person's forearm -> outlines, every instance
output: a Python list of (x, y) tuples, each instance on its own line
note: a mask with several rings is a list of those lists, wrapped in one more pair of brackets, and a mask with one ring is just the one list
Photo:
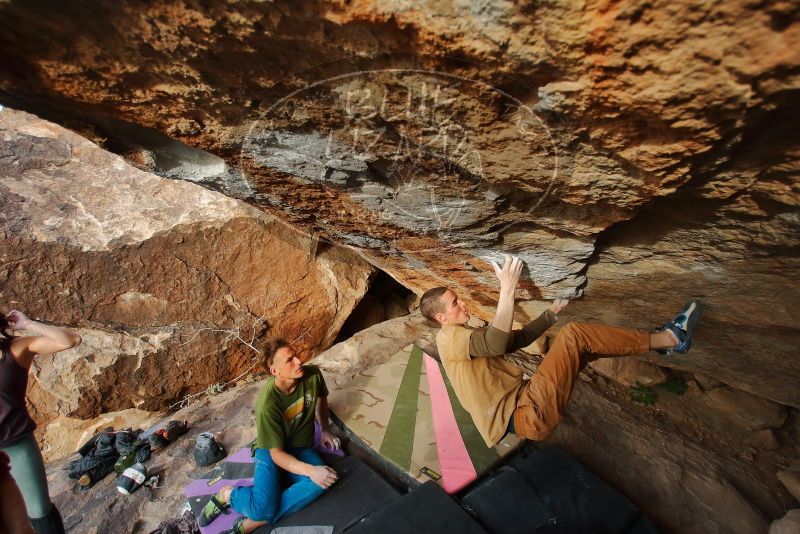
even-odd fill
[(511, 331), (513, 321), (514, 303), (514, 287), (508, 288), (501, 287), (500, 294), (495, 315), (492, 321), (491, 325), (500, 331), (508, 333)]
[(535, 319), (526, 324), (522, 329), (513, 331), (511, 342), (509, 344), (508, 352), (513, 352), (529, 345), (544, 334), (547, 329), (557, 322), (558, 318), (552, 311), (548, 309)]
[(81, 337), (77, 334), (67, 329), (34, 321), (32, 319), (25, 329), (28, 331), (39, 334), (66, 348), (74, 347), (81, 343)]
[(281, 449), (270, 449), (270, 454), (274, 463), (284, 470), (297, 475), (310, 476), (311, 470), (314, 467), (310, 464), (304, 463), (289, 453)]
[(316, 419), (320, 427), (321, 431), (330, 431), (329, 416), (327, 397), (319, 397), (317, 400), (315, 412)]

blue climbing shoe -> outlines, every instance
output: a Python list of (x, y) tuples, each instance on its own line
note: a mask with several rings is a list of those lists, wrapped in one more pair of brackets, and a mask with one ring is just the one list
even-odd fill
[(683, 308), (673, 319), (658, 329), (659, 332), (670, 329), (680, 342), (672, 348), (662, 349), (657, 349), (656, 352), (663, 355), (669, 355), (673, 353), (686, 354), (691, 347), (693, 332), (698, 323), (703, 311), (703, 304), (698, 300), (690, 300)]

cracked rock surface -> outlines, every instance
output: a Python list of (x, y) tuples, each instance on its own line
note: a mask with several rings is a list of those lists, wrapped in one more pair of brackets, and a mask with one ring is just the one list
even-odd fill
[[(799, 297), (793, 274), (798, 269), (798, 138), (792, 127), (800, 117), (800, 25), (795, 3), (737, 1), (699, 6), (689, 2), (408, 3), (393, 0), (361, 2), (242, 2), (230, 4), (102, 2), (90, 8), (40, 0), (1, 4), (0, 85), (5, 100), (72, 126), (161, 175), (188, 180), (242, 199), (319, 239), (346, 244), (415, 292), (446, 283), (472, 303), (473, 313), (487, 320), (497, 288), (488, 262), (503, 252), (517, 252), (529, 264), (517, 295), (535, 309), (538, 299), (584, 296), (573, 315), (647, 329), (663, 322), (690, 296), (706, 299), (709, 311), (691, 359), (679, 358), (666, 365), (703, 371), (741, 389), (800, 408), (800, 370), (793, 355)], [(66, 148), (53, 141), (46, 156), (55, 164)], [(116, 233), (143, 231), (120, 223)], [(3, 150), (29, 142), (22, 136)]]
[(26, 113), (4, 108), (0, 113), (0, 141), (4, 154), (0, 161), (0, 237), (0, 281), (4, 308), (17, 307), (35, 317), (76, 328), (84, 340), (78, 348), (37, 359), (28, 396), (40, 425), (58, 416), (91, 419), (102, 413), (132, 408), (156, 412), (211, 384), (228, 381), (253, 366), (259, 345), (268, 334), (298, 340), (298, 347), (308, 355), (331, 346), (348, 315), (366, 291), (373, 268), (353, 252), (340, 248), (318, 249), (309, 239), (277, 220), (234, 199), (187, 182), (168, 180), (140, 170), (74, 133)]
[[(9, 106), (0, 112), (0, 217), (5, 245), (0, 255), (0, 288), (4, 303), (15, 302), (39, 316), (81, 327), (87, 344), (58, 363), (45, 359), (37, 376), (55, 385), (46, 391), (35, 382), (30, 394), (39, 419), (92, 416), (125, 408), (157, 409), (186, 394), (234, 377), (251, 365), (252, 351), (237, 338), (262, 340), (268, 327), (289, 337), (304, 334), (308, 350), (326, 348), (366, 289), (374, 266), (417, 293), (438, 285), (452, 286), (478, 318), (490, 320), (498, 288), (489, 263), (510, 251), (528, 264), (517, 294), (517, 320), (533, 318), (556, 296), (574, 299), (562, 317), (646, 329), (665, 323), (688, 298), (702, 298), (707, 309), (689, 355), (646, 361), (721, 389), (701, 398), (754, 429), (765, 447), (795, 447), (800, 393), (798, 251), (800, 247), (800, 9), (796, 2), (580, 1), (407, 2), (402, 0), (233, 2), (107, 1), (70, 5), (50, 0), (0, 2), (0, 102)], [(641, 487), (650, 466), (673, 492), (683, 484), (725, 507), (675, 516), (660, 507), (652, 513), (676, 531), (762, 531), (791, 506), (786, 494), (718, 450), (713, 461), (702, 460), (705, 444), (685, 443), (667, 426), (627, 445), (617, 445), (641, 420), (633, 413), (598, 418), (619, 409), (599, 395), (578, 394), (575, 427), (565, 426), (562, 440), (627, 492), (688, 509), (675, 493)], [(632, 454), (648, 459), (623, 474), (617, 458)], [(106, 153), (52, 123), (65, 125), (128, 161)], [(608, 454), (585, 449), (606, 438)], [(108, 393), (120, 375), (137, 379)], [(80, 381), (58, 366), (81, 366)], [(649, 442), (663, 438), (668, 450), (662, 454)], [(768, 414), (769, 428), (747, 416)], [(687, 422), (701, 418), (686, 407)], [(53, 121), (38, 121), (12, 107)]]

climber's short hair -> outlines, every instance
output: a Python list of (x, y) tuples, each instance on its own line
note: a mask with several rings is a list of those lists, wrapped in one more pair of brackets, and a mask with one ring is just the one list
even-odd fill
[(434, 316), (438, 313), (441, 313), (445, 311), (445, 306), (441, 298), (448, 289), (447, 287), (435, 287), (425, 292), (420, 300), (420, 311), (423, 316), (432, 321), (439, 323)]
[(272, 338), (267, 341), (262, 352), (262, 362), (265, 369), (269, 372), (274, 360), (275, 354), (282, 348), (289, 347), (290, 343), (284, 339), (280, 338)]

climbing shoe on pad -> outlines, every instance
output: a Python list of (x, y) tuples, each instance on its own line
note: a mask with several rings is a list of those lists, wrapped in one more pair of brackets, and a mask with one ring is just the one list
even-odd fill
[(219, 493), (213, 495), (209, 501), (202, 510), (197, 520), (199, 526), (204, 527), (212, 523), (217, 517), (223, 513), (228, 513), (229, 504), (221, 501)]

